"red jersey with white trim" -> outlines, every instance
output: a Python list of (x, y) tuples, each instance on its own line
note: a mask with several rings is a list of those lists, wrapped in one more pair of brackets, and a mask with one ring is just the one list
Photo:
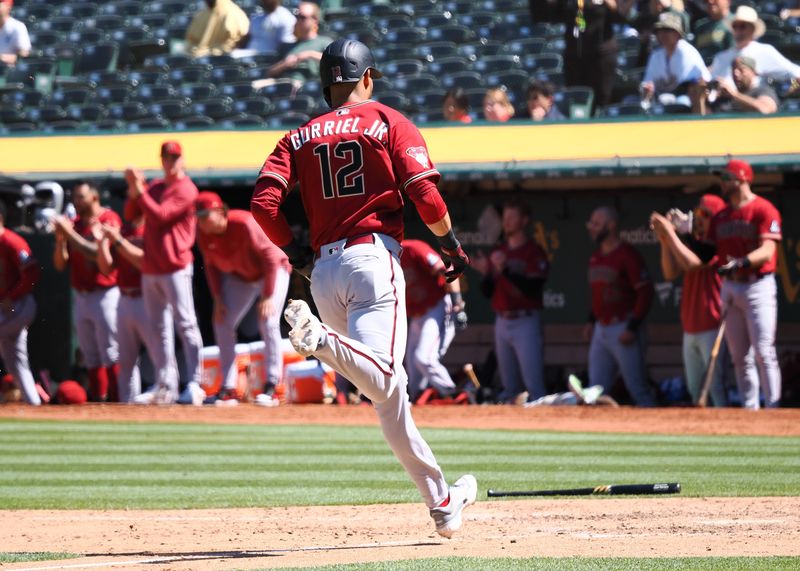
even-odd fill
[[(777, 241), (782, 240), (781, 215), (771, 202), (757, 195), (753, 200), (737, 208), (729, 205), (712, 219), (709, 231), (709, 240), (716, 243), (718, 259), (724, 264), (729, 258), (741, 258), (759, 247), (762, 239), (769, 239)], [(738, 271), (739, 276), (750, 274), (762, 275), (775, 272), (777, 265), (777, 247), (773, 257), (760, 267), (743, 268)]]
[[(141, 270), (117, 252), (114, 259), (118, 272), (118, 286), (123, 290), (130, 290), (141, 289)], [(121, 236), (134, 245), (139, 248), (143, 248), (144, 236), (144, 223), (134, 226), (126, 222), (121, 229)]]
[(0, 300), (16, 300), (30, 293), (41, 275), (41, 270), (31, 251), (27, 241), (15, 232), (5, 228), (0, 235)]
[(374, 232), (382, 233), (401, 241), (403, 237), (403, 199), (401, 193), (413, 182), (428, 178), (437, 183), (440, 175), (429, 158), (426, 144), (417, 128), (399, 112), (372, 100), (339, 107), (310, 121), (301, 127), (286, 134), (262, 167), (258, 178), (273, 178), (282, 194), (280, 202), (298, 181), (303, 202), (309, 221), (311, 245), (315, 250), (326, 243)]
[(653, 288), (644, 260), (639, 252), (632, 245), (622, 241), (615, 249), (605, 254), (598, 248), (589, 259), (588, 277), (591, 293), (591, 305), (592, 313), (599, 323), (606, 325), (628, 320), (632, 317), (643, 319), (652, 300)]
[[(513, 248), (506, 243), (499, 246), (492, 251), (501, 251), (505, 257), (505, 267), (509, 273), (522, 276), (529, 279), (534, 278), (546, 279), (549, 271), (549, 264), (546, 253), (534, 240), (528, 239), (524, 244)], [(520, 310), (540, 310), (543, 306), (542, 293), (540, 289), (536, 296), (528, 295), (517, 287), (510, 278), (503, 274), (494, 274), (495, 284), (491, 300), (491, 305), (494, 311), (501, 312)]]
[(401, 241), (402, 253), (400, 260), (406, 283), (406, 300), (407, 314), (411, 317), (417, 317), (423, 315), (443, 299), (447, 292), (444, 274), (444, 264), (439, 254), (428, 244), (419, 240), (410, 239)]
[(692, 334), (716, 329), (719, 325), (721, 313), (721, 301), (720, 297), (721, 279), (716, 270), (717, 265), (717, 257), (707, 264), (697, 269), (687, 271), (684, 275), (681, 297), (681, 320), (684, 332)]
[(275, 277), (279, 268), (290, 270), (288, 259), (285, 253), (271, 242), (258, 225), (250, 212), (242, 210), (230, 210), (227, 214), (227, 228), (222, 234), (206, 234), (198, 231), (198, 244), (204, 259), (205, 270), (210, 290), (215, 297), (221, 295), (221, 273), (231, 273), (246, 282), (263, 281), (262, 295), (269, 298), (274, 290)]
[[(92, 291), (99, 288), (109, 288), (117, 285), (118, 270), (114, 268), (107, 276), (100, 271), (96, 261), (87, 257), (78, 249), (69, 244), (70, 268), (70, 279), (72, 287), (80, 291)], [(104, 224), (121, 228), (121, 219), (117, 213), (109, 209), (104, 209), (98, 217), (86, 220), (78, 216), (74, 221), (74, 231), (89, 242), (96, 242), (91, 228), (96, 224)]]

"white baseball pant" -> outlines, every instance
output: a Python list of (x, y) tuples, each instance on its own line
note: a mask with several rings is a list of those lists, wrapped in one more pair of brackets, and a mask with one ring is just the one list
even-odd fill
[(423, 315), (411, 318), (408, 327), (408, 340), (406, 354), (406, 368), (408, 375), (408, 383), (411, 400), (415, 402), (425, 388), (431, 387), (444, 396), (451, 396), (455, 390), (455, 384), (446, 368), (440, 361), (446, 352), (455, 335), (455, 327), (450, 316), (453, 305), (448, 294)]
[(618, 370), (620, 371), (626, 388), (637, 406), (650, 407), (657, 405), (648, 384), (644, 356), (646, 343), (644, 333), (641, 329), (636, 333), (636, 340), (628, 346), (619, 342), (619, 337), (626, 328), (627, 324), (622, 321), (617, 323), (605, 325), (598, 322), (595, 324), (589, 350), (588, 372), (590, 384), (603, 386), (606, 391), (610, 389), (614, 383)]
[(359, 244), (345, 249), (346, 239), (324, 245), (312, 273), (311, 292), (325, 327), (328, 339), (313, 355), (346, 377), (366, 396), (372, 401), (379, 418), (385, 439), (414, 482), (428, 507), (432, 508), (447, 498), (449, 491), (443, 474), (429, 446), (419, 432), (413, 420), (407, 390), (407, 377), (402, 365), (407, 333), (405, 298), (405, 282), (399, 259), (401, 248), (396, 240), (381, 234), (375, 234), (375, 244)]
[[(252, 305), (259, 298), (263, 288), (263, 281), (246, 282), (232, 274), (223, 273), (221, 284), (222, 301), (226, 309), (224, 320), (220, 323), (214, 322), (215, 337), (220, 353), (220, 367), (223, 379), (223, 388), (232, 389), (236, 388), (237, 374), (235, 363), (235, 347), (237, 339), (237, 328)], [(264, 320), (258, 320), (259, 331), (265, 346), (264, 351), (265, 377), (268, 383), (277, 384), (281, 381), (282, 365), (280, 322), (289, 286), (290, 274), (286, 269), (279, 268), (276, 275), (272, 298), (275, 308), (274, 315)]]
[(120, 294), (119, 290), (116, 286), (109, 288), (101, 288), (88, 292), (81, 292), (73, 289), (74, 294), (73, 298), (74, 308), (73, 315), (78, 344), (83, 355), (85, 364), (88, 369), (113, 365), (118, 362), (117, 325), (117, 310)]
[(189, 265), (171, 274), (142, 274), (143, 297), (147, 315), (159, 332), (159, 343), (154, 344), (153, 363), (158, 375), (158, 382), (169, 390), (177, 392), (179, 383), (176, 362), (172, 325), (166, 321), (164, 309), (168, 308), (181, 341), (185, 358), (189, 382), (200, 383), (200, 352), (202, 348), (202, 339), (197, 321), (194, 305), (192, 284), (193, 266)]
[(501, 402), (513, 401), (515, 397), (524, 391), (528, 391), (528, 402), (543, 397), (547, 393), (544, 378), (543, 339), (540, 312), (534, 311), (531, 315), (509, 318), (498, 315), (495, 321), (494, 339), (499, 371), (504, 389), (499, 398)]
[(24, 395), (26, 402), (32, 405), (41, 405), (41, 399), (36, 388), (34, 379), (29, 364), (27, 342), (28, 327), (32, 322), (36, 313), (36, 304), (32, 294), (28, 294), (17, 300), (14, 304), (13, 309), (10, 313), (0, 312), (0, 354), (6, 369), (12, 376), (15, 383)]

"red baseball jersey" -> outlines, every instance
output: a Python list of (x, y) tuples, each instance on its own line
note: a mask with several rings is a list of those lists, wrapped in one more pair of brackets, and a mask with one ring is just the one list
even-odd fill
[(406, 299), (407, 313), (411, 318), (423, 315), (438, 303), (447, 292), (444, 274), (444, 264), (439, 254), (428, 244), (419, 240), (408, 239), (401, 242), (402, 254), (400, 259), (406, 283)]
[(0, 231), (0, 300), (16, 300), (30, 293), (40, 277), (41, 270), (31, 251), (30, 247), (23, 237), (6, 228)]
[(128, 200), (125, 209), (126, 220), (135, 220), (139, 215), (144, 214), (147, 230), (144, 235), (144, 257), (141, 271), (146, 274), (169, 274), (185, 267), (193, 261), (192, 247), (195, 241), (195, 201), (199, 190), (189, 177), (185, 176), (168, 184), (161, 180), (155, 180), (148, 187), (135, 201)]
[(270, 241), (258, 225), (250, 212), (242, 210), (230, 210), (227, 215), (227, 228), (223, 234), (212, 234), (198, 233), (198, 243), (204, 259), (205, 270), (211, 292), (215, 297), (221, 294), (221, 273), (230, 273), (247, 282), (262, 280), (264, 284), (262, 293), (266, 298), (273, 294), (276, 272), (282, 267), (288, 270), (290, 266), (286, 254)]
[(681, 319), (683, 330), (687, 333), (698, 333), (715, 329), (719, 326), (721, 302), (720, 296), (721, 280), (716, 271), (717, 263), (717, 257), (708, 264), (698, 269), (688, 271), (684, 275), (681, 297)]
[[(70, 265), (70, 278), (72, 287), (80, 291), (92, 291), (99, 288), (109, 288), (117, 285), (118, 272), (115, 267), (107, 276), (100, 272), (96, 260), (88, 258), (77, 248), (73, 248), (70, 243), (69, 247)], [(91, 242), (95, 241), (91, 228), (96, 224), (104, 224), (121, 228), (121, 219), (117, 213), (109, 209), (103, 209), (98, 217), (86, 220), (78, 216), (74, 222), (74, 230), (85, 239)]]
[(648, 311), (653, 295), (653, 287), (643, 258), (635, 248), (626, 242), (621, 242), (618, 247), (605, 255), (599, 248), (592, 255), (589, 261), (588, 276), (591, 293), (591, 302), (592, 313), (599, 323), (608, 324), (625, 321), (632, 317), (643, 319)]
[[(115, 256), (115, 264), (118, 270), (118, 286), (124, 290), (132, 290), (141, 289), (141, 270), (130, 262), (123, 256), (117, 253)], [(129, 223), (125, 223), (122, 228), (121, 235), (128, 241), (139, 248), (143, 248), (144, 234), (144, 224), (139, 224), (135, 226)]]
[[(529, 239), (521, 245), (512, 249), (507, 243), (497, 247), (493, 252), (499, 250), (506, 256), (505, 266), (511, 274), (516, 274), (528, 278), (537, 278), (546, 279), (549, 269), (549, 264), (545, 251), (533, 240)], [(543, 308), (542, 291), (534, 298), (522, 292), (504, 273), (494, 275), (495, 285), (491, 301), (492, 308), (497, 312), (501, 312), (521, 310), (538, 310)]]
[[(368, 100), (340, 107), (311, 120), (303, 126), (286, 134), (262, 167), (258, 179), (269, 177), (278, 183), (271, 191), (284, 193), (277, 199), (281, 202), (298, 181), (303, 202), (309, 221), (311, 245), (315, 250), (324, 244), (345, 238), (375, 232), (386, 234), (400, 241), (403, 237), (403, 199), (400, 191), (412, 191), (411, 183), (424, 179), (438, 180), (440, 175), (429, 158), (426, 145), (417, 128), (399, 112), (372, 100)], [(426, 197), (409, 194), (415, 204)]]
[[(756, 196), (753, 200), (737, 208), (730, 205), (720, 212), (712, 219), (709, 231), (709, 240), (716, 243), (718, 259), (724, 264), (730, 258), (741, 258), (759, 247), (762, 239), (769, 239), (778, 241), (782, 240), (781, 216), (777, 209), (766, 199)], [(775, 272), (777, 265), (777, 248), (771, 259), (758, 268), (747, 268), (739, 270), (740, 275), (753, 274), (766, 274)]]

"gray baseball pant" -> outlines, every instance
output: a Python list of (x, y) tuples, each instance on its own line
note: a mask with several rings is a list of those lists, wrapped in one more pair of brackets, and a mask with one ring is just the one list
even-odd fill
[(88, 292), (80, 292), (73, 289), (74, 317), (74, 323), (79, 347), (83, 354), (85, 364), (88, 369), (110, 366), (118, 361), (117, 326), (117, 310), (120, 294), (119, 289), (115, 287), (98, 289)]
[[(263, 281), (246, 282), (232, 274), (224, 273), (222, 277), (221, 288), (222, 301), (226, 309), (224, 321), (220, 323), (214, 322), (215, 337), (220, 353), (220, 365), (223, 381), (223, 388), (234, 389), (237, 383), (237, 372), (235, 364), (235, 348), (237, 337), (237, 328), (252, 305), (259, 297), (263, 289)], [(267, 382), (275, 385), (280, 382), (282, 371), (282, 354), (280, 344), (280, 321), (285, 303), (290, 279), (290, 273), (282, 268), (277, 271), (272, 298), (276, 309), (273, 315), (265, 320), (259, 320), (258, 325), (260, 334), (264, 343), (264, 363)]]
[(440, 362), (440, 358), (445, 354), (454, 336), (454, 325), (450, 317), (452, 303), (448, 295), (423, 315), (411, 318), (408, 328), (408, 338), (406, 356), (406, 368), (408, 375), (408, 385), (412, 402), (416, 400), (425, 388), (431, 387), (444, 396), (451, 396), (455, 389), (455, 384), (445, 366)]
[(778, 407), (781, 395), (781, 373), (778, 362), (775, 341), (777, 322), (777, 289), (774, 274), (769, 274), (752, 283), (738, 283), (727, 279), (723, 280), (721, 295), (723, 305), (728, 305), (725, 337), (731, 353), (742, 404), (745, 408), (756, 409), (760, 408), (759, 385), (755, 380), (755, 375), (749, 375), (747, 368), (747, 355), (752, 347), (764, 402), (767, 408)]
[(143, 297), (147, 315), (159, 332), (159, 343), (154, 344), (154, 352), (151, 356), (161, 384), (171, 391), (177, 391), (179, 382), (175, 355), (174, 340), (171, 324), (166, 321), (164, 309), (168, 308), (182, 343), (188, 375), (189, 382), (200, 383), (200, 352), (202, 348), (202, 339), (197, 321), (193, 299), (192, 280), (193, 268), (191, 264), (171, 274), (142, 274)]
[[(714, 329), (696, 333), (683, 333), (682, 351), (687, 388), (693, 402), (697, 402), (705, 376), (711, 360), (711, 353), (718, 330)], [(724, 363), (728, 357), (727, 345), (723, 342), (720, 347), (709, 392), (712, 404), (718, 407), (728, 406), (728, 399), (724, 384)]]
[(643, 331), (639, 330), (636, 334), (636, 341), (629, 345), (624, 345), (619, 342), (619, 336), (626, 328), (625, 321), (603, 326), (600, 322), (595, 324), (589, 350), (588, 372), (590, 384), (603, 386), (606, 391), (614, 384), (618, 370), (621, 372), (626, 388), (636, 404), (645, 407), (651, 407), (656, 405), (653, 395), (647, 382), (644, 358), (645, 337)]
[(531, 315), (508, 319), (498, 315), (495, 322), (494, 340), (497, 359), (503, 389), (499, 401), (504, 402), (511, 401), (522, 392), (528, 391), (528, 401), (532, 401), (547, 395), (544, 380), (543, 339), (540, 312), (536, 311)]
[(41, 399), (36, 388), (34, 379), (29, 364), (27, 342), (28, 327), (32, 322), (36, 313), (36, 305), (33, 295), (29, 294), (19, 299), (14, 303), (13, 310), (9, 313), (0, 313), (0, 355), (7, 370), (12, 376), (15, 383), (23, 393), (27, 403), (34, 405), (41, 405)]

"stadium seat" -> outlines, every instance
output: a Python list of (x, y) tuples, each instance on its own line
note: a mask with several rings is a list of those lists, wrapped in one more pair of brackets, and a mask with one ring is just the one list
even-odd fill
[(59, 89), (53, 92), (51, 96), (52, 101), (60, 105), (81, 105), (89, 103), (94, 96), (94, 91), (83, 87), (68, 87), (63, 89)]
[(530, 54), (541, 54), (546, 46), (546, 40), (542, 38), (525, 38), (519, 39), (511, 40), (505, 44), (502, 50), (503, 54), (516, 55), (522, 58)]
[(168, 77), (169, 81), (175, 84), (198, 83), (204, 83), (209, 81), (210, 77), (210, 70), (208, 65), (196, 65), (188, 66), (175, 69), (171, 69), (168, 73)]
[(151, 131), (166, 130), (170, 129), (171, 125), (169, 121), (163, 118), (157, 117), (149, 117), (141, 119), (127, 122), (127, 130), (130, 132)]
[(245, 69), (241, 66), (235, 64), (212, 67), (210, 78), (213, 83), (223, 84), (241, 81), (247, 77)]
[(14, 104), (4, 104), (0, 109), (0, 123), (8, 125), (13, 123), (28, 122), (29, 120), (26, 115), (21, 104), (19, 102)]
[(115, 119), (103, 119), (96, 122), (88, 123), (88, 130), (91, 132), (119, 131), (124, 130), (125, 125), (122, 121)]
[(404, 76), (393, 79), (392, 83), (395, 89), (407, 93), (413, 93), (432, 90), (441, 88), (441, 84), (436, 76), (429, 74), (422, 74), (415, 76)]
[(262, 117), (256, 115), (240, 114), (235, 116), (226, 118), (220, 123), (220, 126), (227, 129), (232, 129), (240, 127), (265, 127), (266, 123)]
[(458, 87), (464, 89), (483, 88), (485, 84), (482, 76), (476, 72), (460, 72), (462, 73), (448, 74), (443, 76), (441, 80), (442, 86), (447, 89)]
[(497, 86), (504, 86), (511, 92), (520, 93), (526, 89), (527, 85), (530, 81), (529, 75), (524, 70), (509, 70), (503, 72), (495, 73), (491, 73), (485, 76), (484, 80), (486, 85)]
[(268, 128), (277, 129), (295, 128), (299, 127), (310, 120), (310, 116), (301, 113), (287, 112), (270, 117), (267, 122)]
[(235, 112), (240, 114), (255, 115), (262, 117), (266, 117), (273, 113), (274, 107), (269, 99), (264, 97), (251, 97), (239, 100), (234, 99), (233, 107)]
[(530, 54), (521, 57), (520, 62), (523, 69), (530, 73), (544, 73), (559, 72), (563, 71), (563, 59), (560, 54), (548, 53), (543, 53), (539, 54)]
[(414, 27), (416, 28), (408, 28), (390, 29), (383, 40), (392, 44), (403, 44), (414, 45), (423, 42), (426, 38), (426, 34), (424, 29)]
[(83, 105), (71, 105), (66, 108), (67, 118), (84, 123), (92, 123), (106, 118), (108, 114), (104, 106), (99, 104), (90, 103)]
[(445, 120), (443, 115), (440, 110), (439, 112), (426, 112), (418, 113), (414, 114), (413, 119), (416, 124), (423, 124), (437, 122), (444, 122)]
[(50, 30), (62, 33), (67, 33), (73, 30), (81, 22), (77, 17), (58, 16), (56, 17), (51, 17), (41, 20), (38, 25), (42, 30)]
[(162, 70), (150, 69), (143, 69), (139, 70), (131, 70), (128, 74), (129, 79), (136, 81), (139, 85), (140, 90), (142, 86), (155, 86), (159, 84), (166, 83), (168, 76)]
[(591, 117), (592, 107), (594, 99), (594, 93), (592, 88), (576, 86), (566, 88), (555, 93), (554, 98), (555, 103), (563, 114), (571, 119), (586, 119)]
[(272, 100), (276, 100), (282, 98), (292, 97), (295, 92), (295, 85), (293, 81), (289, 79), (279, 79), (272, 84), (264, 87), (258, 90), (258, 94), (267, 97)]
[(107, 3), (101, 8), (101, 12), (108, 14), (115, 14), (125, 16), (134, 16), (139, 14), (142, 10), (142, 4), (143, 3), (131, 0), (124, 0), (120, 1), (116, 1)]
[(189, 107), (184, 99), (178, 98), (153, 101), (148, 107), (149, 111), (151, 115), (163, 118), (172, 121), (189, 115)]
[(25, 121), (17, 122), (6, 124), (4, 128), (7, 133), (11, 134), (16, 133), (33, 132), (39, 130), (39, 127), (37, 123)]
[(471, 29), (461, 25), (446, 25), (444, 26), (428, 28), (427, 40), (436, 42), (443, 41), (452, 42), (456, 44), (462, 44), (470, 41), (476, 36)]
[(215, 122), (212, 118), (204, 116), (191, 116), (174, 123), (173, 125), (177, 130), (196, 129), (202, 129), (216, 126)]
[(141, 42), (152, 39), (152, 35), (149, 28), (145, 26), (140, 27), (127, 27), (115, 30), (110, 33), (110, 39), (119, 43), (122, 44), (126, 42)]
[[(52, 17), (56, 16), (56, 10), (54, 6), (47, 3), (40, 2), (38, 3), (29, 3), (20, 7), (15, 7), (13, 15), (19, 20), (27, 22), (30, 27), (35, 27), (46, 21)], [(66, 16), (70, 16), (68, 13)]]
[(254, 91), (251, 82), (247, 81), (240, 81), (242, 82), (226, 83), (218, 87), (218, 90), (221, 95), (227, 96), (232, 98), (235, 100), (241, 99), (253, 96), (255, 92)]
[(322, 90), (321, 83), (315, 80), (306, 81), (297, 91), (297, 95), (307, 95), (311, 96), (316, 99), (322, 99)]
[(244, 57), (240, 59), (240, 63), (245, 64), (251, 67), (270, 66), (282, 59), (278, 53), (262, 53), (260, 54), (255, 54)]
[(375, 98), (380, 102), (401, 112), (405, 112), (411, 107), (409, 99), (402, 93), (394, 91), (388, 91)]
[(46, 133), (52, 133), (75, 132), (85, 130), (83, 123), (74, 120), (64, 119), (47, 124), (43, 126), (43, 131)]
[(415, 26), (421, 29), (429, 29), (434, 27), (438, 27), (450, 25), (456, 23), (452, 16), (452, 13), (448, 12), (440, 12), (438, 13), (421, 15), (414, 18), (414, 22)]
[(67, 117), (66, 110), (59, 105), (52, 104), (48, 104), (40, 107), (29, 108), (25, 110), (27, 120), (32, 122), (49, 123), (62, 120)]
[(83, 48), (75, 63), (74, 73), (79, 74), (95, 71), (110, 71), (116, 69), (116, 65), (119, 52), (119, 45), (115, 42), (105, 42), (100, 44), (88, 45)]
[(379, 66), (383, 62), (395, 60), (406, 59), (413, 55), (413, 50), (417, 43), (411, 44), (397, 44), (387, 43), (384, 45), (380, 45), (373, 48), (373, 53)]
[(517, 69), (521, 69), (520, 58), (515, 55), (496, 55), (494, 56), (486, 56), (477, 60), (474, 64), (475, 71), (486, 74), (499, 72)]
[(640, 104), (632, 103), (622, 103), (618, 104), (609, 105), (602, 109), (602, 115), (606, 117), (620, 117), (644, 115), (644, 112)]
[(0, 100), (4, 105), (9, 105), (14, 103), (18, 103), (25, 107), (35, 107), (41, 105), (46, 98), (45, 94), (38, 90), (31, 88), (26, 88), (18, 90), (14, 90), (7, 93), (3, 94)]
[(207, 65), (213, 68), (229, 66), (239, 66), (241, 61), (228, 54), (221, 54), (217, 55), (207, 55), (194, 59), (195, 64)]
[(167, 83), (157, 85), (140, 85), (137, 90), (136, 95), (136, 99), (144, 103), (151, 103), (155, 101), (175, 98), (179, 96), (179, 92), (172, 86)]
[(215, 120), (230, 116), (234, 113), (233, 106), (233, 101), (231, 97), (216, 97), (194, 102), (190, 106), (192, 115), (203, 115), (211, 118)]
[(179, 94), (192, 100), (193, 101), (198, 101), (208, 99), (217, 95), (217, 89), (215, 85), (210, 83), (199, 83), (195, 84), (183, 84), (179, 89)]
[(133, 101), (125, 103), (114, 104), (108, 105), (108, 113), (111, 118), (127, 121), (132, 121), (141, 119), (151, 116), (146, 106), (140, 102)]
[(410, 16), (403, 14), (393, 14), (388, 16), (380, 17), (374, 19), (374, 23), (377, 28), (380, 29), (384, 36), (390, 31), (404, 29), (413, 28), (413, 21)]
[(108, 34), (103, 29), (93, 28), (86, 28), (82, 27), (67, 33), (67, 39), (77, 45), (84, 45), (95, 44), (107, 41), (109, 38)]
[(473, 62), (483, 57), (501, 54), (500, 53), (504, 45), (503, 43), (494, 41), (489, 41), (485, 42), (475, 42), (458, 46), (457, 51), (457, 55), (463, 57), (469, 61)]
[(440, 77), (446, 74), (450, 74), (459, 73), (471, 70), (471, 62), (465, 58), (458, 56), (441, 58), (429, 63), (427, 71), (432, 74)]
[(486, 93), (486, 89), (482, 88), (471, 88), (469, 89), (465, 89), (465, 95), (467, 98), (470, 108), (478, 113), (483, 107), (483, 101)]
[(159, 0), (143, 5), (145, 13), (150, 13), (167, 14), (171, 16), (184, 12), (187, 8), (187, 3), (182, 0)]
[(379, 69), (389, 77), (394, 78), (406, 75), (417, 75), (422, 73), (424, 67), (422, 62), (416, 59), (404, 59), (400, 60), (393, 60), (379, 65)]
[(129, 20), (131, 26), (145, 26), (152, 30), (164, 27), (169, 23), (169, 15), (160, 13), (144, 13), (146, 14), (141, 14), (134, 17)]
[(102, 30), (109, 34), (116, 30), (123, 29), (125, 26), (125, 19), (119, 15), (107, 14), (102, 14), (94, 17), (86, 19), (82, 25), (86, 27)]
[(97, 101), (105, 104), (114, 103), (123, 103), (127, 101), (131, 98), (132, 92), (131, 88), (126, 84), (120, 84), (118, 85), (108, 85), (98, 86), (95, 92)]
[(415, 56), (428, 62), (433, 61), (439, 58), (453, 57), (458, 55), (458, 51), (456, 43), (452, 42), (442, 41), (422, 44), (416, 47), (414, 51)]
[(316, 99), (310, 96), (304, 95), (298, 95), (292, 99), (282, 99), (277, 101), (276, 106), (276, 111), (281, 113), (288, 112), (294, 112), (311, 116), (315, 114), (318, 104)]
[(800, 112), (800, 100), (796, 99), (787, 99), (781, 104), (780, 111), (788, 113), (796, 113)]
[(57, 11), (59, 16), (73, 17), (81, 20), (90, 18), (96, 15), (99, 8), (97, 4), (90, 2), (74, 2), (59, 7)]

